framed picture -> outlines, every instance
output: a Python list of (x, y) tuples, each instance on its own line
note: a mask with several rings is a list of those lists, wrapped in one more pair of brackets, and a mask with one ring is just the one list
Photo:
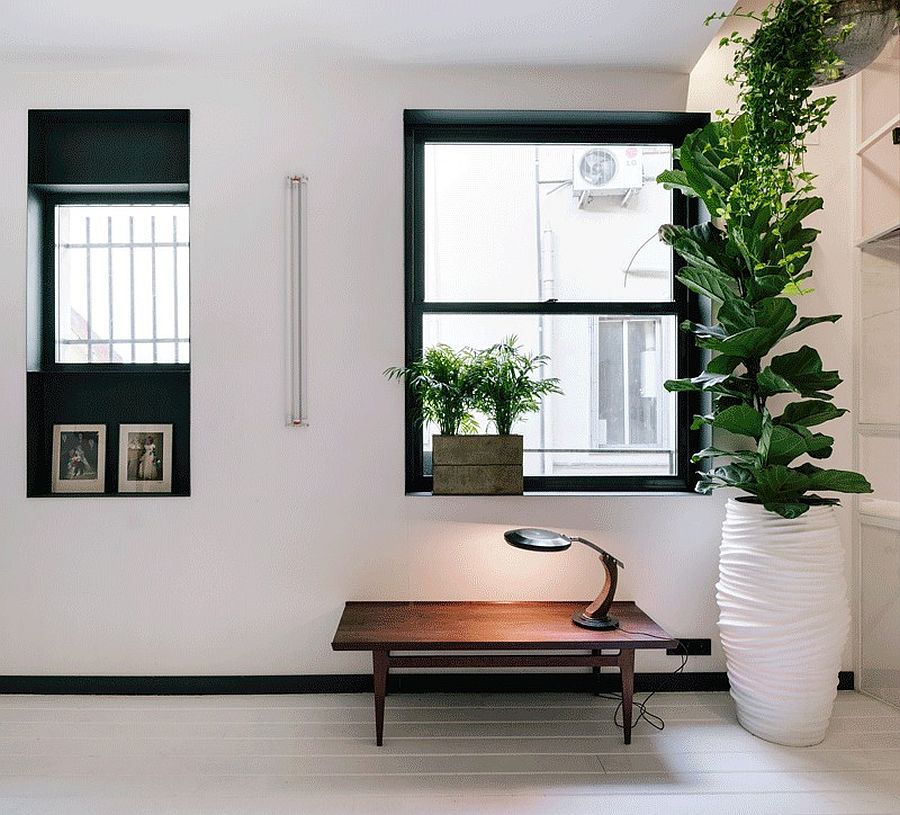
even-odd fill
[(171, 477), (172, 473), (172, 424), (121, 424), (119, 428), (119, 492), (132, 493), (166, 493), (172, 491)]
[(53, 426), (52, 469), (52, 493), (103, 493), (105, 488), (106, 427), (101, 424), (62, 424)]

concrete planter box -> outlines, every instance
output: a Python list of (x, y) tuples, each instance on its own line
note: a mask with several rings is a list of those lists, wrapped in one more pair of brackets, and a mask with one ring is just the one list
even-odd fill
[(519, 435), (500, 436), (496, 435), (434, 435), (432, 439), (433, 447), (432, 465), (433, 473), (433, 494), (440, 495), (519, 495), (523, 493), (523, 437)]

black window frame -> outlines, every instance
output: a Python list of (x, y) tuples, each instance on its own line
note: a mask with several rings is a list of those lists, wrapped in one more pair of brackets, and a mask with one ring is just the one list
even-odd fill
[[(406, 365), (421, 357), (425, 314), (501, 314), (675, 316), (679, 325), (685, 320), (700, 321), (705, 310), (699, 297), (680, 285), (673, 285), (673, 300), (667, 303), (605, 302), (430, 302), (425, 299), (424, 214), (424, 148), (426, 143), (664, 143), (679, 147), (685, 136), (709, 122), (710, 116), (704, 113), (656, 112), (445, 110), (404, 110), (405, 231), (405, 331)], [(691, 429), (693, 415), (700, 411), (701, 402), (696, 393), (683, 392), (676, 394), (676, 471), (674, 475), (606, 476), (525, 476), (525, 493), (584, 492), (691, 492), (696, 482), (696, 467), (690, 462), (691, 451), (699, 448), (701, 432)], [(416, 421), (419, 411), (413, 395), (406, 389), (405, 476), (407, 494), (431, 493), (433, 479), (425, 475), (421, 430)], [(698, 370), (703, 358), (686, 333), (679, 331), (676, 346), (677, 377), (686, 377)], [(673, 192), (673, 223), (690, 226), (700, 223), (700, 203), (677, 190)], [(673, 277), (685, 263), (673, 254)]]
[(55, 211), (57, 206), (76, 205), (130, 205), (181, 204), (190, 206), (189, 193), (180, 191), (152, 192), (47, 191), (41, 194), (41, 205), (43, 212), (41, 241), (42, 245), (41, 338), (41, 369), (91, 373), (101, 370), (117, 370), (141, 374), (154, 371), (190, 371), (190, 363), (135, 362), (59, 362), (56, 358), (57, 343), (56, 306), (57, 273), (56, 264), (56, 224)]

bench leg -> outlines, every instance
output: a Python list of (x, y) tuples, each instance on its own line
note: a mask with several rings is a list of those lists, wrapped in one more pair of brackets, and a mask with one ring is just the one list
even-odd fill
[(373, 652), (373, 668), (376, 738), (376, 746), (382, 746), (383, 742), (384, 716), (386, 691), (389, 661), (388, 660), (388, 651), (378, 650)]
[(635, 654), (634, 649), (621, 649), (618, 662), (620, 670), (622, 686), (622, 710), (624, 741), (626, 745), (631, 744), (632, 713), (634, 682), (634, 662)]

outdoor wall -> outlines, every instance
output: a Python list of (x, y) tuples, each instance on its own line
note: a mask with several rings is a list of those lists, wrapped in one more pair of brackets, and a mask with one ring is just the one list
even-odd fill
[[(687, 75), (524, 68), (404, 68), (298, 62), (289, 66), (159, 69), (144, 66), (97, 72), (11, 65), (0, 72), (0, 257), (4, 321), (0, 322), (0, 665), (2, 674), (237, 674), (355, 672), (370, 668), (364, 655), (332, 654), (330, 639), (345, 599), (496, 599), (589, 598), (598, 588), (599, 567), (586, 549), (552, 557), (516, 551), (502, 543), (503, 529), (526, 524), (561, 528), (596, 540), (626, 562), (618, 596), (634, 599), (676, 635), (714, 638), (714, 657), (692, 660), (691, 670), (724, 669), (716, 638), (714, 587), (724, 497), (591, 495), (500, 498), (406, 497), (403, 493), (403, 394), (380, 373), (403, 359), (403, 108), (478, 108), (707, 109), (706, 98), (689, 99)], [(191, 109), (192, 361), (192, 496), (188, 498), (25, 498), (25, 339), (26, 111), (40, 108), (171, 107)], [(302, 171), (310, 177), (310, 428), (285, 429), (284, 177)], [(849, 324), (816, 337), (827, 361), (849, 367)], [(809, 313), (843, 309), (844, 287), (825, 273)], [(840, 266), (841, 232), (827, 233), (818, 265)], [(674, 670), (678, 661), (659, 655), (639, 658), (638, 670)], [(842, 133), (839, 106), (829, 140)], [(825, 217), (840, 222), (836, 200)], [(840, 170), (837, 151), (827, 155)]]

